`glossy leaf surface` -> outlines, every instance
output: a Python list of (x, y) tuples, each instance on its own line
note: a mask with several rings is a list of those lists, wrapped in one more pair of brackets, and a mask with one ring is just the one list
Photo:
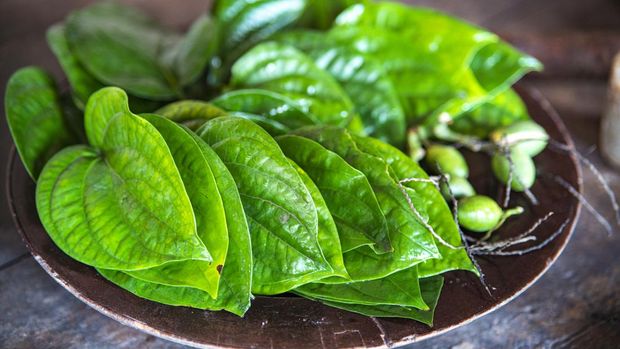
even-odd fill
[(236, 61), (232, 69), (232, 75), (231, 84), (236, 88), (257, 88), (269, 90), (285, 95), (294, 101), (299, 105), (302, 111), (313, 115), (315, 119), (322, 123), (345, 126), (349, 123), (354, 114), (352, 102), (344, 91), (331, 75), (317, 66), (312, 59), (293, 47), (273, 42), (259, 44)]
[[(441, 257), (425, 261), (418, 266), (418, 272), (421, 278), (432, 276), (455, 269), (467, 270), (478, 273), (463, 248), (460, 235), (452, 214), (441, 194), (432, 183), (411, 181), (403, 184), (409, 189), (408, 194), (413, 199), (414, 207), (419, 211), (424, 213), (428, 223), (439, 236), (454, 248), (449, 247), (436, 240)], [(356, 137), (357, 145), (365, 151), (381, 158), (388, 163), (394, 174), (400, 180), (410, 178), (424, 179), (429, 178), (419, 165), (399, 150), (391, 146), (371, 138)]]
[(391, 305), (417, 308), (423, 310), (429, 310), (422, 297), (418, 281), (417, 268), (413, 267), (387, 276), (383, 278), (376, 280), (357, 282), (342, 284), (323, 284), (315, 283), (304, 285), (294, 291), (302, 295), (323, 300), (349, 304), (370, 305)]
[(54, 154), (65, 146), (77, 141), (66, 124), (55, 83), (45, 71), (34, 67), (27, 67), (19, 70), (12, 75), (8, 82), (4, 101), (7, 121), (11, 134), (21, 159), (30, 176), (35, 180), (45, 164)]
[(368, 316), (381, 317), (390, 317), (407, 318), (422, 322), (432, 327), (434, 311), (437, 305), (443, 284), (443, 277), (433, 277), (419, 280), (423, 299), (430, 309), (427, 311), (417, 309), (412, 307), (408, 307), (384, 305), (368, 305), (350, 304), (327, 301), (321, 301), (327, 305)]
[(298, 136), (289, 135), (276, 138), (286, 156), (292, 159), (307, 173), (317, 186), (326, 202), (337, 226), (343, 251), (347, 252), (364, 245), (370, 245), (376, 253), (384, 253), (392, 251), (389, 239), (387, 223), (372, 188), (365, 175), (351, 166), (337, 154), (328, 150), (313, 140)]
[(157, 267), (138, 271), (128, 272), (131, 276), (144, 280), (174, 286), (188, 286), (197, 288), (208, 292), (213, 298), (217, 297), (220, 275), (220, 271), (224, 265), (228, 246), (228, 235), (224, 207), (209, 163), (197, 141), (180, 126), (158, 115), (151, 114), (142, 116), (155, 126), (167, 143), (183, 181), (186, 190), (190, 199), (196, 219), (197, 234), (208, 249), (212, 257), (212, 261), (191, 261), (173, 262)]
[(316, 207), (311, 196), (297, 172), (291, 165), (274, 140), (262, 129), (250, 121), (235, 117), (221, 117), (208, 122), (197, 132), (213, 149), (224, 162), (235, 180), (242, 200), (250, 228), (254, 261), (253, 293), (272, 294), (284, 292), (302, 284), (330, 275), (333, 271), (322, 254), (318, 241), (318, 221)]
[[(195, 217), (182, 181), (169, 149), (158, 131), (146, 121), (128, 112), (126, 95), (116, 88), (106, 88), (92, 96), (87, 106), (86, 127), (89, 139), (97, 139), (97, 149), (85, 151), (82, 147), (66, 149), (53, 158), (46, 166), (37, 185), (37, 207), (42, 222), (57, 245), (70, 256), (84, 263), (97, 267), (127, 270), (145, 269), (171, 262), (192, 259), (209, 261), (213, 259), (196, 233)], [(115, 112), (111, 118), (104, 111)]]
[(389, 76), (380, 61), (369, 55), (365, 55), (345, 46), (338, 44), (335, 40), (331, 40), (327, 34), (321, 32), (303, 31), (297, 31), (278, 36), (278, 40), (294, 46), (305, 52), (314, 59), (317, 66), (331, 74), (338, 82), (349, 96), (353, 102), (356, 112), (361, 116), (366, 134), (396, 145), (400, 145), (404, 142), (406, 122), (405, 115), (400, 103), (399, 96)]
[[(300, 129), (294, 133), (312, 139), (328, 149), (338, 154), (352, 166), (363, 173), (368, 179), (377, 198), (382, 211), (387, 220), (390, 241), (394, 251), (390, 253), (376, 254), (371, 248), (364, 246), (348, 252), (344, 254), (345, 265), (352, 279), (357, 281), (377, 279), (401, 270), (414, 266), (427, 259), (440, 257), (432, 237), (411, 211), (406, 200), (392, 174), (389, 165), (382, 159), (360, 150), (352, 135), (342, 128), (323, 126)], [(333, 283), (339, 280), (328, 280)]]
[(318, 122), (312, 114), (303, 110), (301, 106), (291, 99), (281, 94), (267, 90), (255, 89), (246, 89), (244, 90), (237, 90), (226, 93), (213, 100), (212, 103), (228, 111), (249, 113), (262, 116), (287, 126), (289, 128), (293, 129), (308, 125), (317, 124)]

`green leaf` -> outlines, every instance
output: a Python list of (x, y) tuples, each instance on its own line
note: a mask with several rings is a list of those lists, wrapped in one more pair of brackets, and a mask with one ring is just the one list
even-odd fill
[(325, 202), (319, 190), (316, 185), (304, 170), (293, 161), (289, 159), (290, 163), (297, 172), (311, 195), (317, 210), (318, 224), (318, 232), (317, 236), (319, 245), (323, 254), (333, 271), (333, 276), (346, 279), (350, 279), (346, 270), (343, 259), (341, 246), (336, 225)]
[(211, 77), (214, 83), (221, 84), (227, 80), (230, 68), (236, 60), (248, 50), (260, 42), (265, 40), (283, 29), (292, 25), (301, 17), (308, 2), (307, 0), (218, 0), (214, 2), (213, 12), (220, 24), (221, 30), (219, 34), (220, 39), (219, 46), (219, 58), (213, 65), (214, 71)]
[(477, 96), (484, 95), (474, 78), (465, 73), (473, 55), (482, 47), (498, 40), (495, 35), (431, 9), (407, 6), (397, 3), (383, 2), (351, 6), (338, 17), (337, 22), (340, 27), (334, 30), (332, 36), (364, 53), (369, 54), (380, 60), (390, 75), (401, 98), (405, 112), (410, 121), (417, 121), (438, 109), (444, 104), (457, 97), (463, 98), (464, 94)]
[(346, 126), (355, 114), (353, 108), (352, 102), (336, 81), (325, 71), (317, 66), (312, 59), (293, 47), (273, 42), (259, 44), (236, 61), (232, 69), (232, 76), (231, 83), (234, 88), (257, 88), (269, 90), (285, 95), (297, 103), (303, 112), (312, 114), (319, 122), (328, 124)]
[(104, 88), (92, 95), (87, 104), (85, 110), (85, 130), (89, 143), (94, 147), (99, 148), (103, 146), (104, 138), (106, 134), (110, 121), (119, 114), (126, 115), (131, 115), (129, 108), (127, 94), (121, 89), (113, 87)]
[(101, 2), (73, 13), (67, 18), (65, 34), (70, 48), (87, 71), (94, 75), (96, 79), (104, 83), (121, 87), (136, 96), (158, 100), (169, 100), (179, 95), (179, 82), (170, 67), (165, 67), (161, 54), (179, 41), (178, 36), (162, 27), (145, 15), (133, 8), (109, 2)]
[[(309, 127), (298, 130), (294, 133), (314, 140), (323, 146), (339, 155), (368, 178), (388, 225), (390, 242), (394, 249), (392, 253), (377, 254), (369, 247), (363, 246), (344, 254), (345, 265), (352, 280), (361, 281), (381, 278), (394, 272), (412, 267), (428, 259), (440, 257), (432, 236), (413, 214), (388, 165), (383, 159), (364, 152), (360, 149), (350, 133), (344, 129), (328, 126)], [(340, 281), (329, 279), (320, 282), (340, 283)]]
[[(83, 67), (75, 55), (71, 52), (66, 37), (66, 28), (64, 24), (56, 24), (48, 29), (47, 34), (47, 42), (57, 59), (67, 78), (72, 90), (74, 97), (74, 102), (79, 109), (83, 110), (89, 97), (96, 91), (105, 86)], [(133, 110), (137, 112), (151, 112), (159, 107), (159, 102), (149, 100), (133, 96), (129, 96), (129, 103)]]
[[(526, 72), (540, 69), (540, 64), (534, 59), (524, 55), (502, 42), (493, 34), (469, 24), (430, 9), (412, 7), (389, 2), (354, 5), (343, 12), (337, 20), (338, 26), (329, 33), (331, 38), (362, 53), (370, 55), (381, 61), (391, 78), (399, 94), (409, 122), (418, 123), (426, 119), (432, 125), (442, 114), (455, 118), (504, 90)], [(402, 45), (403, 39), (408, 44)]]
[(267, 90), (255, 89), (244, 89), (227, 92), (210, 102), (228, 111), (244, 112), (262, 116), (280, 123), (292, 129), (308, 125), (317, 124), (318, 122), (314, 116), (307, 111), (303, 111), (301, 106), (291, 99), (281, 94)]
[[(45, 167), (37, 184), (37, 207), (42, 223), (56, 244), (72, 258), (95, 267), (126, 270), (146, 269), (170, 262), (191, 259), (209, 261), (213, 259), (197, 235), (194, 215), (191, 204), (169, 149), (158, 131), (146, 121), (126, 111), (127, 97), (119, 98), (119, 90), (115, 88), (106, 88), (93, 95), (89, 101), (85, 118), (86, 129), (92, 131), (95, 124), (104, 126), (101, 135), (91, 131), (88, 136), (99, 140), (97, 150), (86, 149), (82, 147), (66, 148), (51, 159)], [(104, 109), (116, 113), (110, 119), (103, 113)], [(125, 106), (112, 107), (120, 103)]]
[(329, 29), (332, 25), (336, 17), (346, 8), (354, 4), (365, 2), (365, 0), (313, 0), (308, 2), (306, 8), (302, 17), (297, 24), (298, 27), (313, 28), (323, 30)]
[[(429, 8), (411, 6), (396, 2), (385, 2), (360, 4), (349, 7), (335, 20), (338, 27), (364, 27), (384, 30), (395, 33), (400, 33), (402, 39), (406, 41), (406, 45), (395, 46), (391, 49), (401, 49), (405, 46), (407, 50), (421, 49), (419, 53), (429, 55), (434, 51), (441, 54), (437, 57), (443, 59), (439, 64), (447, 64), (450, 60), (457, 70), (470, 60), (476, 49), (489, 43), (497, 41), (497, 36), (471, 24)], [(452, 54), (450, 58), (442, 55), (448, 52)]]
[(225, 111), (211, 103), (195, 100), (183, 100), (171, 103), (157, 110), (155, 113), (175, 122), (183, 124), (193, 130), (197, 129), (208, 120), (221, 116), (227, 115)]
[(191, 261), (172, 262), (158, 267), (126, 273), (132, 276), (143, 280), (173, 286), (188, 286), (200, 289), (209, 293), (213, 298), (217, 297), (221, 269), (224, 265), (228, 246), (228, 237), (224, 207), (209, 163), (197, 141), (192, 138), (182, 127), (158, 115), (151, 114), (142, 116), (158, 129), (169, 147), (190, 199), (196, 219), (197, 233), (199, 237), (208, 249), (212, 257), (212, 261)]
[(285, 134), (291, 131), (287, 126), (272, 119), (259, 115), (249, 113), (239, 112), (229, 112), (228, 116), (238, 117), (246, 119), (251, 121), (255, 123), (261, 127), (271, 135), (274, 136)]
[(513, 89), (508, 89), (485, 103), (455, 119), (453, 123), (450, 127), (453, 131), (463, 134), (473, 135), (482, 138), (486, 138), (492, 131), (509, 125), (517, 121), (530, 119), (527, 109), (525, 105), (517, 93)]
[(169, 59), (168, 64), (172, 69), (180, 84), (184, 86), (196, 81), (205, 71), (212, 58), (216, 55), (218, 47), (218, 43), (217, 39), (219, 34), (217, 25), (215, 21), (207, 15), (200, 15), (194, 22), (184, 37), (171, 49), (166, 54)]
[(164, 304), (186, 306), (202, 309), (215, 310), (225, 310), (241, 316), (249, 309), (251, 298), (252, 268), (253, 267), (250, 237), (245, 215), (234, 180), (217, 154), (196, 135), (188, 131), (188, 133), (198, 144), (204, 157), (210, 165), (224, 206), (229, 242), (229, 246), (220, 279), (218, 297), (214, 299), (204, 292), (194, 288), (186, 287), (176, 287), (147, 282), (134, 278), (122, 272), (107, 270), (98, 270), (104, 277), (136, 295)]
[(400, 104), (399, 96), (381, 62), (368, 55), (361, 54), (350, 48), (339, 45), (324, 33), (307, 31), (299, 31), (286, 33), (277, 37), (279, 41), (292, 45), (306, 52), (315, 62), (318, 67), (330, 73), (342, 87), (352, 100), (356, 111), (361, 116), (364, 126), (364, 132), (369, 135), (398, 146), (403, 144), (406, 132), (406, 125), (404, 112)]
[(285, 155), (297, 163), (310, 177), (319, 189), (336, 223), (343, 251), (347, 252), (364, 245), (370, 245), (376, 253), (384, 253), (392, 251), (388, 234), (388, 226), (371, 186), (365, 175), (351, 166), (337, 154), (328, 150), (316, 142), (309, 139), (293, 135), (287, 135), (276, 138)]
[(258, 126), (250, 121), (234, 117), (221, 117), (208, 122), (197, 132), (213, 149), (225, 163), (236, 182), (250, 227), (254, 265), (253, 284), (252, 289), (254, 293), (267, 294), (281, 293), (308, 282), (331, 275), (333, 271), (325, 259), (318, 243), (318, 220), (316, 207), (308, 190), (297, 173), (271, 136)]
[(423, 310), (429, 310), (428, 305), (423, 301), (418, 279), (417, 268), (413, 267), (395, 273), (387, 276), (381, 279), (375, 280), (332, 285), (316, 283), (307, 284), (295, 289), (295, 292), (301, 295), (326, 301), (331, 301), (340, 303), (366, 305), (391, 305), (417, 308)]
[(486, 45), (479, 50), (472, 59), (470, 66), (477, 80), (485, 90), (490, 91), (498, 90), (503, 91), (518, 80), (526, 73), (530, 71), (539, 71), (543, 68), (541, 63), (536, 59), (530, 56), (526, 55), (504, 42), (500, 41)]
[(200, 147), (203, 155), (211, 166), (224, 207), (226, 216), (226, 221), (229, 237), (229, 245), (224, 267), (221, 275), (218, 297), (209, 307), (209, 309), (221, 308), (242, 316), (250, 307), (253, 265), (251, 239), (246, 217), (238, 190), (234, 179), (224, 163), (219, 157), (202, 139), (192, 132), (187, 131)]
[[(201, 309), (216, 310), (221, 310), (226, 308), (213, 306), (214, 300), (205, 292), (194, 288), (170, 286), (144, 281), (133, 277), (123, 271), (119, 271), (108, 269), (96, 269), (104, 278), (126, 290), (142, 298), (164, 304), (175, 306), (183, 306)], [(244, 312), (236, 313), (236, 314), (242, 316)], [(228, 310), (234, 313), (234, 311)]]
[(421, 322), (426, 324), (432, 327), (434, 312), (437, 305), (443, 284), (443, 277), (436, 277), (420, 279), (420, 284), (423, 300), (429, 306), (430, 310), (426, 311), (417, 309), (412, 307), (408, 307), (388, 305), (368, 305), (350, 304), (328, 301), (320, 301), (323, 303), (330, 306), (368, 316), (379, 317), (388, 317), (407, 318)]
[(85, 105), (90, 95), (105, 86), (94, 78), (90, 73), (85, 70), (71, 51), (66, 38), (66, 29), (64, 24), (56, 24), (48, 29), (47, 34), (47, 41), (49, 45), (61, 66), (68, 80), (74, 94), (77, 98), (82, 109)]
[[(418, 266), (418, 272), (421, 278), (427, 277), (458, 269), (471, 271), (478, 273), (462, 246), (460, 234), (450, 209), (438, 190), (432, 183), (411, 181), (404, 184), (409, 190), (408, 194), (413, 199), (414, 207), (421, 212), (425, 212), (427, 222), (442, 239), (458, 249), (453, 249), (437, 241), (436, 245), (442, 257), (425, 261)], [(399, 180), (410, 178), (428, 179), (428, 175), (424, 172), (416, 162), (396, 148), (371, 138), (354, 137), (361, 150), (383, 159), (390, 167)]]
[(53, 79), (43, 70), (33, 67), (27, 67), (19, 70), (12, 75), (8, 82), (4, 102), (8, 126), (23, 164), (31, 177), (36, 179), (46, 162), (58, 151), (64, 146), (75, 143), (77, 140), (71, 133), (65, 122), (57, 90)]

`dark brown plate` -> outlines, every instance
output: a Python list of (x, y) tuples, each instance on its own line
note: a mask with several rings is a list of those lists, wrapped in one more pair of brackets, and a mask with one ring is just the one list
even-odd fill
[[(579, 202), (548, 176), (540, 175), (532, 190), (541, 203), (532, 207), (523, 196), (514, 195), (512, 203), (527, 206), (525, 214), (509, 222), (499, 233), (505, 236), (514, 235), (524, 231), (535, 221), (551, 210), (556, 214), (535, 232), (540, 241), (551, 234), (568, 218), (570, 222), (560, 236), (541, 250), (519, 257), (498, 257), (478, 258), (494, 297), (487, 295), (478, 279), (472, 273), (454, 272), (446, 274), (446, 283), (436, 311), (434, 328), (414, 321), (401, 319), (375, 319), (328, 307), (318, 303), (297, 297), (257, 297), (245, 318), (240, 318), (225, 312), (211, 312), (182, 307), (167, 306), (139, 298), (106, 281), (95, 270), (68, 257), (55, 246), (41, 225), (35, 207), (34, 183), (28, 176), (17, 156), (12, 154), (7, 173), (7, 189), (9, 202), (16, 226), (34, 257), (53, 278), (78, 298), (100, 312), (120, 322), (151, 334), (177, 342), (200, 347), (269, 347), (292, 348), (341, 347), (374, 347), (402, 345), (435, 336), (465, 324), (507, 303), (534, 283), (549, 267), (562, 251), (572, 233), (580, 208)], [(562, 122), (547, 102), (537, 93), (526, 93), (520, 90), (533, 118), (545, 128), (552, 138), (572, 147), (573, 143)], [(581, 175), (576, 159), (568, 154), (548, 149), (535, 158), (539, 174), (554, 174), (562, 177), (576, 188), (581, 189)], [(488, 166), (489, 160), (479, 155), (470, 155), (471, 178), (479, 191), (492, 195), (500, 193)]]

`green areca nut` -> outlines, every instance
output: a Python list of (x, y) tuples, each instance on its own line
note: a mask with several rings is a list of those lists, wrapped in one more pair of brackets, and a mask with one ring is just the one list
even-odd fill
[(433, 145), (427, 148), (426, 162), (432, 172), (439, 174), (446, 174), (455, 177), (467, 178), (469, 173), (468, 166), (462, 154), (455, 148), (451, 146), (441, 145)]
[(476, 194), (475, 190), (471, 184), (466, 178), (452, 176), (447, 183), (448, 184), (442, 183), (440, 187), (442, 195), (447, 201), (451, 200), (451, 196), (457, 199), (472, 196)]
[[(505, 155), (497, 153), (492, 157), (492, 168), (496, 178), (506, 185), (509, 179), (511, 188), (516, 191), (521, 192), (532, 187), (536, 178), (536, 172), (535, 165), (531, 157), (517, 149), (513, 149), (510, 153), (510, 161)], [(512, 176), (510, 176), (511, 168), (511, 163), (512, 161)]]
[(476, 196), (467, 197), (459, 200), (458, 213), (459, 224), (466, 229), (476, 232), (485, 232), (490, 230), (497, 226), (501, 219), (503, 212), (500, 206), (492, 199), (486, 196), (480, 195), (474, 195)]
[(531, 157), (538, 155), (547, 146), (549, 137), (544, 128), (533, 121), (529, 120), (524, 120), (513, 123), (509, 126), (499, 129), (491, 133), (490, 136), (491, 141), (503, 147), (509, 147), (514, 150), (518, 150)]

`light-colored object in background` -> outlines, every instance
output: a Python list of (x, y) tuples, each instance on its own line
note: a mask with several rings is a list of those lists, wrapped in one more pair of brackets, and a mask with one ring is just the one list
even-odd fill
[(601, 124), (600, 140), (601, 144), (601, 152), (608, 163), (615, 168), (620, 169), (620, 52), (614, 58), (612, 69), (610, 75), (607, 104)]

